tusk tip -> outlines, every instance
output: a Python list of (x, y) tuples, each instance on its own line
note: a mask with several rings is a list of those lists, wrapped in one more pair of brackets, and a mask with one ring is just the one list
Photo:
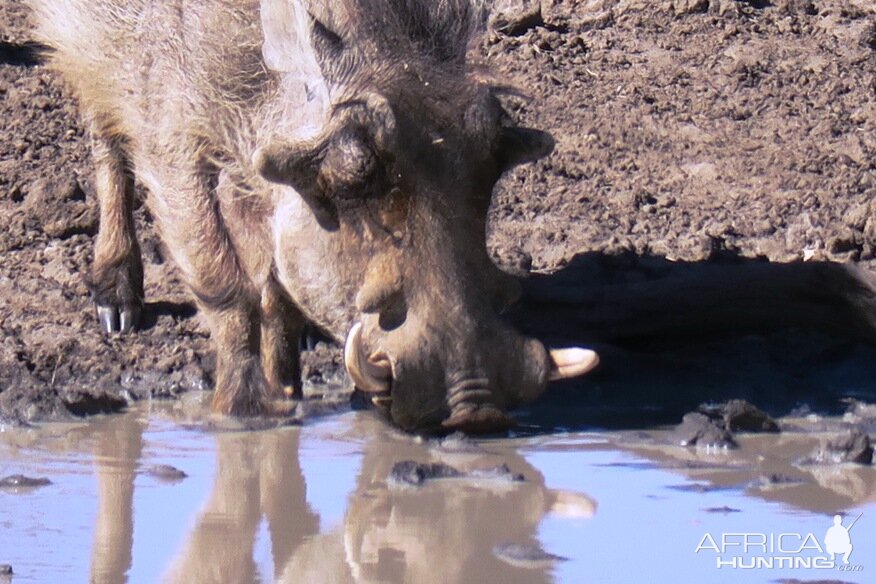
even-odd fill
[(379, 393), (389, 390), (391, 386), (391, 365), (388, 359), (381, 356), (376, 358), (366, 357), (362, 354), (361, 344), (362, 340), (362, 324), (358, 321), (350, 330), (345, 343), (344, 354), (344, 360), (346, 368), (356, 387), (370, 393)]
[(556, 349), (550, 350), (551, 369), (550, 376), (550, 380), (554, 380), (565, 379), (582, 375), (594, 369), (599, 363), (599, 358), (596, 352), (592, 350), (576, 347)]

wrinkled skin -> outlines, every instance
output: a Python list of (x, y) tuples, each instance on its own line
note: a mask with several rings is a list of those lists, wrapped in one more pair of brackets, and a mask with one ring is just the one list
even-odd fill
[(465, 47), (479, 14), (466, 1), (336, 0), (332, 2), (185, 0), (179, 6), (136, 0), (119, 7), (107, 2), (33, 0), (41, 37), (56, 48), (53, 62), (75, 89), (94, 137), (101, 224), (90, 283), (106, 332), (131, 330), (142, 305), (142, 269), (131, 217), (132, 173), (148, 188), (150, 208), (211, 329), (218, 355), (214, 411), (237, 415), (284, 413), (283, 396), (302, 396), (296, 342), (307, 319), (346, 343), (345, 359), (353, 381), (401, 427), (411, 430), (495, 431), (512, 424), (505, 410), (540, 395), (549, 379), (581, 374), (596, 365), (596, 355), (580, 349), (550, 354), (540, 342), (522, 337), (500, 321), (496, 313), (519, 295), (517, 283), (494, 266), (486, 253), (486, 218), (493, 187), (503, 171), (548, 154), (554, 144), (546, 133), (513, 127), (488, 84), (477, 79), (465, 65)]

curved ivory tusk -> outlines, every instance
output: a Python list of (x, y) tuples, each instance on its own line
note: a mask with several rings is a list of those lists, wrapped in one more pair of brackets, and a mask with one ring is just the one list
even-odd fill
[(598, 365), (599, 361), (598, 355), (592, 350), (575, 347), (570, 348), (558, 349), (553, 349), (549, 350), (551, 362), (550, 380), (556, 380), (569, 378), (581, 375), (590, 371)]
[(390, 390), (392, 375), (391, 366), (387, 358), (374, 360), (368, 359), (363, 355), (361, 347), (362, 324), (358, 322), (350, 330), (345, 344), (344, 355), (345, 365), (356, 387), (367, 392), (378, 393)]

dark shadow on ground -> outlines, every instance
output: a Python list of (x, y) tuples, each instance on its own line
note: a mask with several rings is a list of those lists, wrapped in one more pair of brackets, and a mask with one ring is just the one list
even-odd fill
[(197, 308), (193, 303), (183, 302), (175, 302), (159, 301), (157, 302), (147, 302), (144, 307), (143, 314), (138, 328), (141, 330), (147, 330), (155, 327), (160, 317), (165, 316), (169, 316), (178, 319), (190, 318), (194, 317), (197, 312)]
[(508, 316), (517, 327), (553, 346), (583, 345), (596, 348), (602, 360), (598, 369), (586, 377), (552, 384), (543, 397), (517, 414), (522, 430), (541, 431), (564, 428), (638, 428), (675, 423), (702, 402), (742, 398), (777, 416), (797, 410), (837, 414), (845, 409), (844, 398), (876, 401), (876, 296), (873, 275), (850, 265), (826, 262), (772, 263), (729, 256), (707, 263), (676, 263), (661, 258), (635, 255), (607, 256), (593, 253), (580, 255), (558, 272), (525, 279), (523, 299)]
[(49, 49), (44, 45), (34, 42), (14, 43), (0, 42), (0, 64), (28, 67), (32, 67), (43, 63), (44, 59), (44, 55)]

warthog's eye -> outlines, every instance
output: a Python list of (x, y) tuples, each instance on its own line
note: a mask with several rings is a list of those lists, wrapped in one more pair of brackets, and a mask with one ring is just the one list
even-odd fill
[(321, 134), (303, 141), (289, 141), (282, 138), (272, 139), (253, 154), (253, 167), (265, 180), (291, 186), (301, 195), (314, 212), (320, 224), (327, 229), (336, 229), (338, 225), (338, 206), (369, 194), (386, 192), (387, 185), (384, 159), (391, 159), (390, 153), (395, 142), (395, 116), (386, 99), (377, 94), (366, 94), (362, 98), (337, 105), (332, 118)]
[(340, 197), (348, 199), (360, 197), (366, 194), (369, 187), (376, 179), (379, 168), (379, 164), (373, 149), (359, 137), (354, 135), (345, 135), (340, 137), (328, 147), (321, 165), (318, 179), (324, 195), (330, 198)]

